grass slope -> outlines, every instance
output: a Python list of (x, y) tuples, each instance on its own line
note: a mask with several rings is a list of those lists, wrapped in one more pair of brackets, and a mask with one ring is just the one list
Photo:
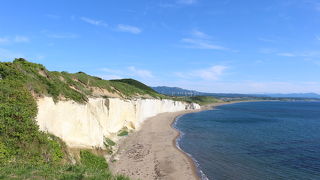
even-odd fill
[(167, 96), (163, 95), (162, 95), (153, 90), (152, 88), (140, 82), (133, 79), (121, 79), (117, 80), (110, 80), (111, 82), (122, 83), (129, 84), (127, 85), (133, 86), (139, 89), (144, 93), (142, 94), (147, 94), (153, 97), (165, 98)]
[[(75, 165), (70, 161), (71, 157), (64, 143), (58, 138), (52, 135), (39, 131), (39, 128), (35, 121), (37, 113), (37, 105), (32, 93), (37, 94), (47, 94), (52, 96), (57, 100), (62, 96), (80, 102), (84, 102), (87, 98), (86, 93), (90, 93), (84, 84), (95, 83), (96, 86), (106, 86), (106, 82), (94, 77), (88, 76), (81, 73), (77, 74), (60, 73), (47, 71), (42, 65), (30, 63), (22, 59), (17, 59), (12, 63), (0, 63), (0, 179), (90, 179), (123, 180), (128, 178), (121, 176), (116, 176), (112, 175), (104, 158), (95, 155), (87, 151), (80, 151), (80, 159)], [(66, 82), (72, 83), (79, 88), (78, 90), (73, 90)], [(93, 79), (93, 82), (85, 82)], [(77, 76), (77, 80), (72, 79)], [(40, 75), (39, 71), (43, 72)], [(80, 92), (80, 88), (83, 88)]]
[(52, 180), (60, 179), (67, 180), (129, 180), (129, 178), (121, 175), (114, 175), (108, 170), (108, 165), (103, 157), (96, 156), (87, 150), (82, 150), (80, 153), (81, 161), (77, 164), (67, 164), (55, 165), (47, 163), (41, 165), (37, 165), (26, 162), (22, 163), (10, 163), (0, 166), (0, 179), (36, 179), (43, 180), (41, 179)]
[(64, 98), (73, 100), (80, 103), (86, 102), (91, 95), (92, 97), (94, 88), (103, 89), (111, 93), (117, 94), (124, 98), (129, 98), (147, 95), (154, 98), (161, 98), (165, 96), (157, 93), (147, 86), (135, 80), (116, 80), (112, 81), (104, 80), (98, 77), (88, 75), (82, 72), (74, 73), (48, 71), (43, 65), (32, 63), (20, 58), (21, 59), (16, 59), (12, 62), (0, 62), (0, 77), (3, 79), (19, 80), (25, 88), (37, 95), (43, 95), (52, 96), (56, 102), (57, 101)]

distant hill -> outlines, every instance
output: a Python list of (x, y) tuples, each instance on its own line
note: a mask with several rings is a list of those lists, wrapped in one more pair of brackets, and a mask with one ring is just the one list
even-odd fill
[(211, 93), (201, 92), (193, 90), (189, 90), (177, 87), (157, 86), (159, 87), (152, 87), (153, 89), (159, 93), (172, 96), (211, 96), (221, 98), (230, 98), (243, 97), (254, 97), (253, 95), (247, 94), (228, 93)]
[(160, 86), (156, 87), (152, 87), (153, 89), (159, 93), (172, 96), (211, 96), (219, 98), (295, 98), (302, 99), (300, 98), (313, 99), (320, 99), (320, 95), (315, 93), (302, 93), (278, 94), (248, 94), (228, 93), (211, 93), (201, 92), (193, 90), (181, 89), (183, 88), (175, 87)]
[(203, 93), (201, 92), (196, 91), (192, 90), (183, 89), (178, 87), (171, 87), (163, 86), (159, 86), (157, 87), (153, 87), (151, 88), (159, 93), (172, 96), (190, 96), (203, 95)]
[(141, 90), (146, 94), (153, 95), (151, 96), (157, 97), (159, 94), (154, 90), (150, 87), (136, 80), (132, 79), (118, 79), (114, 80), (109, 80), (112, 82), (116, 82), (128, 84), (128, 85), (136, 87), (136, 88)]

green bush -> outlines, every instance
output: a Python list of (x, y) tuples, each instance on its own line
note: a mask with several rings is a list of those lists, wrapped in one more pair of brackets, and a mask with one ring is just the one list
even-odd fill
[(102, 157), (97, 156), (91, 153), (90, 151), (86, 150), (81, 150), (80, 153), (81, 160), (81, 164), (88, 168), (100, 170), (106, 170), (108, 169), (108, 165), (105, 159)]
[(110, 139), (106, 137), (105, 138), (104, 144), (107, 146), (112, 146), (116, 145), (116, 143)]
[(104, 145), (105, 147), (107, 152), (110, 154), (114, 153), (113, 152), (113, 151), (112, 147), (116, 145), (116, 143), (110, 139), (106, 137), (105, 136)]
[(1, 141), (0, 143), (0, 165), (6, 162), (6, 161), (9, 157), (9, 154), (8, 149)]
[(35, 163), (47, 162), (54, 163), (59, 162), (63, 157), (62, 147), (55, 137), (39, 131), (39, 127), (34, 120), (37, 114), (37, 104), (29, 91), (23, 86), (21, 82), (16, 80), (5, 79), (0, 81), (0, 124), (1, 158), (19, 157), (18, 159), (22, 161), (27, 160), (30, 162)]
[(25, 164), (11, 164), (4, 166), (0, 166), (0, 179), (39, 179), (54, 180), (58, 179), (63, 180), (129, 180), (129, 178), (121, 175), (113, 175), (109, 170), (103, 169), (98, 169), (89, 168), (85, 166), (80, 164), (74, 165), (61, 165), (59, 166), (55, 165), (53, 166), (48, 164), (40, 165), (31, 165), (27, 163)]
[(60, 161), (64, 158), (65, 154), (64, 155), (63, 149), (64, 149), (66, 148), (61, 146), (63, 145), (65, 146), (63, 142), (56, 137), (52, 135), (51, 134), (49, 141), (48, 139), (49, 144), (49, 148), (51, 151), (52, 156), (52, 160), (55, 162), (59, 162)]
[(128, 135), (128, 131), (126, 130), (121, 130), (119, 134), (117, 135), (120, 136), (127, 136)]

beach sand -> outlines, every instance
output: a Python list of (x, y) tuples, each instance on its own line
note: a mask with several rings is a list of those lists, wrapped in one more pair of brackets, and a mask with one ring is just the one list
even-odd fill
[(133, 179), (150, 180), (154, 179), (156, 180), (160, 179), (167, 180), (190, 180), (199, 179), (194, 163), (190, 157), (176, 147), (176, 139), (179, 135), (178, 131), (172, 127), (172, 124), (178, 116), (188, 113), (196, 112), (209, 109), (219, 105), (225, 104), (227, 103), (215, 103), (201, 108), (200, 110), (192, 110), (169, 113), (163, 113), (149, 119), (144, 122), (140, 130), (131, 134), (126, 138), (119, 142), (119, 149), (115, 157), (116, 161), (109, 163), (112, 172), (126, 175)]

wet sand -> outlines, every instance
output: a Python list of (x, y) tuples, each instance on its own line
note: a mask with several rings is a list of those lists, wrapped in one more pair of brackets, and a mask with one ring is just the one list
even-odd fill
[(217, 103), (205, 106), (204, 106), (199, 110), (190, 110), (171, 113), (163, 113), (150, 118), (143, 123), (140, 130), (131, 134), (126, 138), (119, 142), (119, 149), (115, 156), (116, 162), (109, 162), (111, 170), (115, 173), (126, 175), (133, 179), (150, 180), (192, 180), (199, 179), (194, 163), (191, 158), (182, 151), (176, 147), (176, 139), (179, 135), (178, 131), (172, 127), (172, 125), (177, 117), (183, 114), (207, 110), (220, 105), (227, 104), (229, 103)]

